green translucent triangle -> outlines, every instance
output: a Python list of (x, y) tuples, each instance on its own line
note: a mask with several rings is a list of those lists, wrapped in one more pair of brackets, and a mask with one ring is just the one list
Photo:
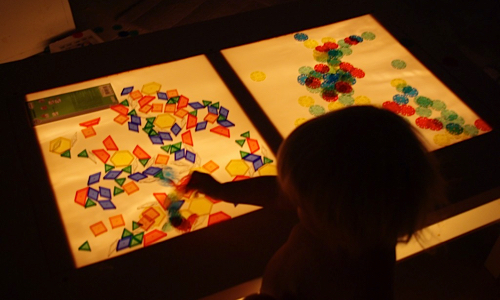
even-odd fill
[(127, 173), (131, 174), (132, 170), (132, 166), (130, 165), (122, 169), (122, 171)]
[(174, 104), (178, 102), (179, 101), (179, 97), (178, 96), (170, 98), (167, 102), (169, 104)]
[(197, 110), (195, 110), (188, 113), (192, 115), (194, 116), (197, 116)]
[(86, 150), (81, 151), (78, 155), (78, 157), (83, 157), (88, 158), (88, 154)]
[(123, 184), (126, 180), (126, 178), (116, 178), (115, 180), (121, 187)]
[(210, 105), (213, 107), (218, 108), (219, 108), (219, 102), (217, 102)]
[(125, 100), (119, 103), (121, 104), (128, 107), (129, 105), (129, 104), (128, 100)]
[(264, 164), (272, 163), (273, 161), (273, 160), (266, 157), (264, 157)]
[(250, 153), (242, 151), (240, 151), (241, 158), (245, 158), (246, 156), (250, 154)]
[(250, 138), (250, 132), (248, 131), (240, 135), (241, 136), (246, 138)]
[(150, 126), (150, 128), (144, 127), (142, 130), (148, 134), (149, 136), (149, 133), (153, 130)]
[(91, 249), (88, 241), (85, 241), (78, 249), (78, 250), (83, 251), (91, 251)]
[(219, 115), (217, 119), (217, 121), (222, 121), (226, 120), (226, 117), (222, 115)]
[(202, 100), (203, 104), (205, 107), (211, 104), (212, 102), (213, 101), (206, 100)]
[(144, 232), (142, 232), (133, 236), (133, 239), (135, 239), (141, 243), (142, 243), (144, 234)]
[(105, 165), (105, 171), (106, 173), (115, 168), (114, 167), (114, 166), (106, 164)]
[(144, 166), (148, 163), (149, 159), (139, 159), (139, 162)]
[(124, 190), (115, 186), (114, 189), (113, 195), (115, 196), (124, 192)]
[(133, 238), (131, 238), (129, 245), (129, 247), (132, 247), (142, 244), (142, 241), (139, 241)]
[(68, 150), (64, 152), (61, 154), (61, 157), (64, 157), (71, 158), (71, 155), (70, 150)]
[(131, 110), (128, 114), (129, 115), (137, 115), (137, 113), (135, 109)]
[(171, 145), (167, 145), (160, 147), (161, 149), (168, 153), (170, 151)]
[(180, 150), (181, 150), (182, 144), (180, 141), (179, 143), (178, 143), (171, 145), (170, 152), (171, 154)]
[(156, 117), (148, 117), (150, 118), (146, 118), (147, 122), (149, 123), (153, 123), (155, 121)]
[(158, 172), (158, 174), (157, 174), (153, 177), (161, 179), (165, 179), (164, 175), (163, 177), (163, 172)]
[(92, 200), (89, 198), (87, 198), (87, 200), (85, 204), (85, 208), (92, 207), (92, 206), (96, 206), (96, 203)]
[(152, 129), (148, 134), (150, 136), (155, 136), (159, 134), (156, 132), (156, 131)]
[(151, 122), (147, 122), (143, 128), (153, 128), (154, 126), (155, 125)]
[(132, 225), (133, 230), (135, 230), (141, 226), (142, 225), (138, 223), (134, 221), (133, 220)]
[(134, 235), (131, 233), (133, 232), (128, 231), (125, 227), (124, 230), (123, 230), (121, 238), (125, 238), (126, 237)]
[(240, 145), (242, 147), (244, 144), (246, 140), (244, 139), (240, 140), (236, 140), (236, 143)]
[(170, 99), (167, 101), (167, 104), (175, 104), (176, 102), (174, 100)]

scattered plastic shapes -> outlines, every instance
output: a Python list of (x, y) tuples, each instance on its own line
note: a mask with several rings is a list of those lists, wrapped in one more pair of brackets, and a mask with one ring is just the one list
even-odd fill
[(191, 200), (188, 210), (200, 216), (207, 215), (210, 213), (212, 208), (213, 204), (212, 202), (205, 198), (199, 198)]
[(52, 152), (59, 154), (59, 155), (71, 149), (71, 140), (68, 139), (63, 137), (59, 137), (51, 141), (49, 147), (49, 151)]
[(185, 157), (185, 149), (181, 149), (179, 150), (174, 153), (174, 157), (176, 161), (181, 159)]
[(95, 203), (92, 199), (88, 198), (87, 199), (87, 200), (85, 204), (85, 208), (92, 207), (97, 205), (96, 202)]
[(94, 235), (96, 237), (108, 231), (106, 227), (102, 221), (100, 221), (90, 226), (90, 229)]
[(246, 139), (250, 150), (250, 153), (254, 153), (258, 151), (260, 148), (258, 141), (254, 139), (248, 138)]
[(91, 249), (88, 241), (86, 241), (77, 249), (80, 251), (89, 251), (90, 253)]
[(185, 116), (189, 114), (190, 113), (186, 110), (182, 108), (180, 109), (179, 109), (173, 114), (176, 116), (180, 118), (184, 118)]
[(127, 150), (119, 150), (121, 151), (117, 151), (112, 155), (110, 160), (112, 164), (116, 167), (124, 167), (128, 166), (133, 162), (134, 158), (131, 153)]
[(167, 103), (168, 104), (165, 104), (164, 112), (167, 113), (175, 113), (177, 105), (172, 103), (171, 104)]
[(190, 130), (185, 132), (180, 136), (182, 137), (182, 141), (183, 143), (188, 145), (193, 146), (193, 141), (191, 132)]
[(152, 143), (152, 144), (163, 145), (163, 138), (162, 140), (161, 136), (157, 135), (150, 135), (149, 137)]
[(170, 199), (166, 193), (155, 193), (153, 194), (156, 199), (163, 209), (166, 210), (169, 205), (171, 204), (171, 200)]
[(146, 217), (142, 217), (139, 221), (140, 225), (141, 223), (141, 228), (146, 231), (150, 229), (153, 225), (155, 222), (155, 221)]
[(205, 107), (206, 106), (198, 102), (192, 102), (187, 104), (189, 105), (189, 106), (196, 110), (201, 109)]
[(178, 110), (179, 109), (187, 107), (189, 102), (189, 98), (186, 97), (182, 95), (180, 95), (177, 105)]
[(170, 130), (171, 130), (172, 134), (173, 133), (176, 137), (182, 129), (176, 122), (174, 125), (173, 123), (173, 125)]
[(274, 165), (269, 164), (265, 164), (257, 170), (260, 176), (276, 176), (277, 174), (277, 167)]
[[(218, 116), (217, 112), (215, 113), (210, 113), (210, 112), (204, 117), (204, 121), (210, 122), (211, 124), (215, 123), (216, 120), (217, 122)], [(210, 109), (210, 106), (209, 107)]]
[(94, 174), (93, 174), (89, 176), (87, 185), (89, 185), (89, 186), (95, 183), (97, 183), (101, 180), (100, 179), (101, 172), (99, 172)]
[(136, 90), (134, 91), (129, 94), (130, 96), (133, 100), (137, 100), (143, 97), (142, 93), (140, 91)]
[(132, 236), (132, 238), (130, 242), (129, 247), (133, 247), (139, 245), (141, 245), (143, 240), (144, 232), (142, 232), (136, 235)]
[(133, 151), (133, 154), (139, 159), (149, 159), (152, 157), (144, 151), (138, 144)]
[(248, 131), (246, 132), (245, 132), (240, 135), (241, 137), (250, 138), (250, 132)]
[(162, 154), (158, 154), (155, 160), (155, 164), (161, 165), (165, 165), (167, 164), (169, 160), (169, 156), (167, 155)]
[(170, 134), (171, 133), (165, 132), (158, 132), (158, 134), (164, 142), (165, 141), (171, 141), (173, 140)]
[(175, 124), (176, 120), (171, 114), (159, 114), (154, 121), (154, 124), (160, 128), (163, 129), (172, 127)]
[(217, 120), (217, 123), (222, 126), (225, 127), (231, 127), (235, 126), (235, 124), (228, 120)]
[(167, 233), (163, 232), (159, 230), (156, 229), (144, 235), (143, 242), (144, 240), (144, 247), (146, 247), (150, 245), (167, 236)]
[(118, 214), (120, 215), (114, 215), (116, 216), (109, 217), (109, 221), (111, 225), (112, 229), (119, 227), (125, 226), (125, 222), (123, 218), (122, 214)]
[(167, 96), (169, 99), (175, 97), (177, 97), (179, 95), (177, 90), (175, 89), (171, 90), (167, 90), (166, 92)]
[(139, 132), (139, 127), (138, 125), (131, 122), (129, 122), (128, 125), (128, 127), (130, 131)]
[(140, 162), (142, 166), (146, 166), (147, 162), (148, 164), (149, 159), (139, 159), (139, 163)]
[(139, 110), (141, 112), (145, 114), (149, 113), (151, 111), (152, 107), (152, 105), (146, 105), (142, 106)]
[(60, 155), (62, 157), (71, 158), (71, 154), (70, 150), (68, 150), (64, 152)]
[(132, 110), (127, 114), (131, 116), (133, 115), (137, 115), (137, 113), (135, 109)]
[(141, 122), (141, 117), (135, 115), (131, 115), (133, 116), (130, 116), (131, 120), (131, 123), (138, 125), (141, 125), (142, 121)]
[(149, 82), (151, 83), (144, 84), (141, 90), (142, 93), (149, 94), (153, 94), (157, 92), (161, 89), (161, 84), (154, 82)]
[(152, 106), (151, 112), (163, 112), (163, 104), (161, 103), (153, 103)]
[(133, 174), (128, 176), (128, 178), (129, 178), (137, 182), (143, 179), (147, 178), (147, 176), (141, 173), (137, 172)]
[(143, 225), (137, 222), (133, 221), (132, 224), (132, 229), (135, 230), (141, 227)]
[(168, 100), (168, 97), (166, 93), (164, 92), (157, 92), (157, 98), (163, 100)]
[(128, 195), (130, 195), (138, 191), (139, 189), (139, 187), (135, 184), (136, 183), (132, 181), (126, 184), (123, 184), (122, 187)]
[(79, 123), (80, 126), (87, 127), (98, 125), (100, 121), (100, 118), (95, 118), (97, 119), (93, 119), (85, 122)]

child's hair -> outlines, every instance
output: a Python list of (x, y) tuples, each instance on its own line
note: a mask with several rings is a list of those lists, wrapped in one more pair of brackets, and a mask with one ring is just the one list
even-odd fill
[(414, 128), (404, 119), (389, 111), (371, 106), (355, 106), (328, 113), (304, 123), (295, 130), (281, 145), (278, 155), (278, 181), (285, 195), (309, 217), (321, 230), (320, 234), (329, 236), (346, 247), (359, 249), (394, 246), (398, 241), (406, 241), (419, 229), (427, 213), (433, 210), (443, 195), (442, 181), (432, 158), (419, 138)]

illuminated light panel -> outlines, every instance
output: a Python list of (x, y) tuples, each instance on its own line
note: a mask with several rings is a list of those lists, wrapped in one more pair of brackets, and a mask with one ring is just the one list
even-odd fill
[[(141, 87), (148, 82), (156, 82), (170, 88), (166, 91), (154, 92), (151, 96), (166, 94), (168, 99), (160, 98), (145, 105), (164, 104), (163, 113), (150, 110), (146, 116), (140, 110), (139, 100), (148, 94), (130, 90), (127, 94), (118, 97), (120, 114), (110, 108), (52, 122), (33, 127), (36, 132), (69, 244), (77, 268), (115, 257), (133, 251), (141, 251), (145, 236), (155, 230), (176, 232), (155, 241), (155, 234), (148, 235), (147, 245), (176, 237), (207, 226), (212, 204), (219, 201), (200, 196), (195, 193), (180, 193), (175, 187), (185, 185), (188, 175), (195, 170), (209, 173), (222, 183), (234, 179), (225, 169), (217, 166), (226, 166), (231, 159), (239, 157), (239, 150), (250, 151), (246, 144), (242, 147), (228, 137), (209, 131), (219, 126), (218, 119), (223, 121), (229, 111), (234, 127), (224, 128), (224, 133), (252, 131), (252, 139), (257, 140), (261, 148), (255, 154), (260, 156), (269, 155), (270, 151), (239, 105), (205, 57), (200, 56), (175, 62), (157, 65), (28, 95), (28, 101), (66, 93), (103, 84), (111, 84), (115, 92), (131, 86)], [(253, 206), (238, 206), (217, 204), (223, 213), (212, 216), (212, 223), (219, 219), (230, 219), (260, 209)], [(50, 142), (59, 137), (68, 138), (71, 151), (89, 159), (68, 159), (50, 151)], [(97, 138), (84, 139), (79, 125), (100, 118)], [(163, 169), (160, 173), (143, 179), (139, 182), (128, 179), (128, 175), (144, 172), (152, 167)], [(85, 186), (90, 175), (100, 173), (105, 178), (92, 184), (93, 192)], [(110, 218), (122, 215), (124, 225), (112, 229)], [(182, 149), (186, 157), (178, 161), (170, 159), (170, 155)], [(109, 135), (119, 150), (108, 150), (116, 147), (107, 147), (102, 143)], [(92, 245), (92, 254), (78, 249), (86, 240)], [(165, 144), (155, 145), (151, 143), (150, 135), (160, 137)], [(184, 219), (170, 219), (170, 212), (182, 214)], [(126, 122), (136, 125), (139, 132), (129, 131)], [(125, 226), (134, 236), (121, 237)], [(101, 188), (108, 193), (109, 200), (98, 193)], [(106, 225), (94, 225), (97, 238), (89, 226), (101, 222)], [(206, 88), (200, 89), (200, 85), (185, 85), (194, 80)], [(193, 146), (189, 146), (188, 131), (190, 131)], [(189, 207), (194, 199), (192, 208), (199, 213), (190, 212)], [(117, 242), (126, 238), (131, 238), (123, 242), (117, 248)], [(162, 118), (167, 118), (167, 125), (162, 124)], [(183, 88), (171, 93), (176, 86)], [(54, 142), (52, 148), (60, 147)], [(72, 139), (76, 132), (76, 142)], [(206, 122), (205, 117), (214, 123)], [(184, 133), (184, 142), (180, 142)], [(252, 176), (259, 176), (256, 171)]]
[(422, 135), (427, 142), (429, 150), (436, 150), (487, 132), (492, 128), (480, 128), (475, 124), (483, 122), (478, 116), (407, 50), (383, 27), (370, 14), (321, 27), (306, 30), (220, 51), (271, 121), (283, 137), (287, 137), (295, 128), (307, 120), (351, 105), (372, 105), (388, 109), (407, 119)]
[(232, 176), (244, 175), (248, 172), (249, 168), (248, 164), (243, 160), (240, 159), (236, 160), (231, 160), (225, 168), (228, 173)]

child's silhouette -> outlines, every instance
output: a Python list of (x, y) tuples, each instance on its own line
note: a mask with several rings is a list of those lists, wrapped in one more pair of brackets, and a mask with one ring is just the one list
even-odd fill
[(392, 112), (369, 106), (356, 106), (329, 113), (306, 122), (293, 131), (281, 146), (278, 155), (278, 177), (268, 176), (221, 184), (207, 174), (193, 173), (187, 187), (228, 202), (253, 204), (268, 207), (289, 207), (297, 210), (300, 221), (292, 231), (287, 242), (279, 249), (267, 265), (262, 282), (261, 293), (279, 299), (393, 299), (393, 271), (395, 263), (395, 246), (398, 241), (406, 241), (419, 229), (426, 214), (433, 209), (443, 195), (439, 175), (428, 153), (410, 124)]

